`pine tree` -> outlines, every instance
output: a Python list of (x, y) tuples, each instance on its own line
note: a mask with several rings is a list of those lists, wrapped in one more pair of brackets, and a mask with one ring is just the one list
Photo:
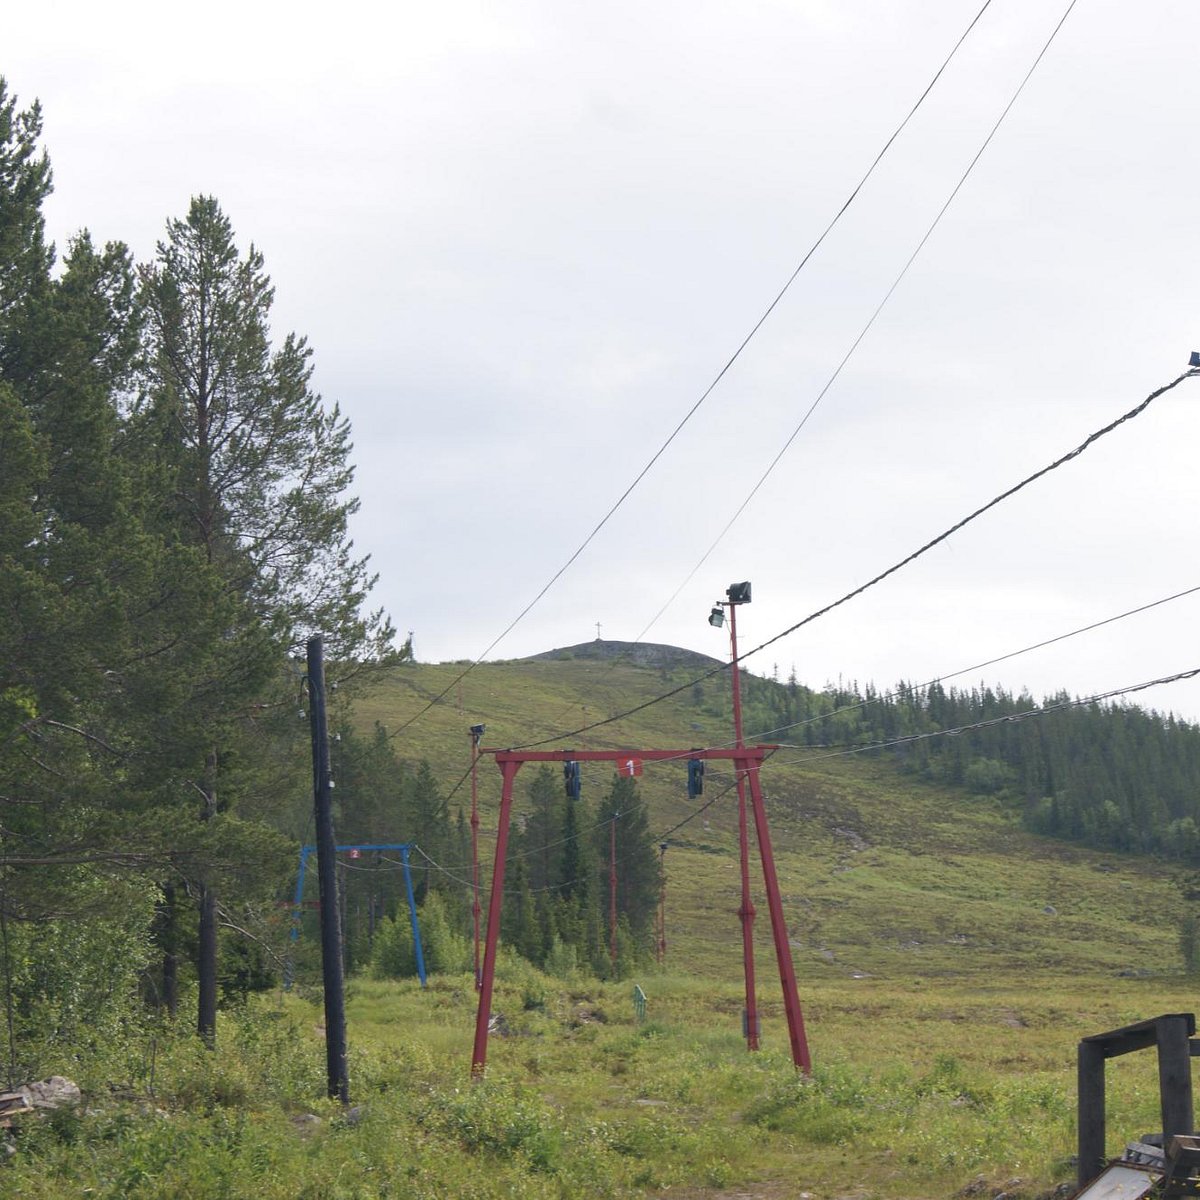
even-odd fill
[(440, 866), (445, 864), (451, 837), (447, 802), (427, 760), (421, 760), (415, 774), (406, 783), (401, 814), (405, 832), (403, 840), (418, 843), (426, 858), (428, 865), (415, 889), (417, 902), (423, 904), (429, 888), (435, 886), (440, 875), (428, 864), (428, 859)]
[[(212, 197), (196, 197), (184, 220), (171, 220), (154, 262), (140, 272), (147, 325), (143, 398), (130, 414), (135, 442), (163, 483), (159, 526), (165, 538), (194, 549), (223, 580), (230, 607), (222, 657), (215, 658), (206, 677), (197, 679), (196, 727), (208, 742), (182, 769), (198, 795), (201, 821), (210, 822), (239, 797), (229, 794), (231, 769), (251, 756), (238, 749), (246, 715), (267, 696), (270, 679), (284, 677), (283, 661), (313, 630), (324, 633), (331, 660), (348, 664), (385, 655), (393, 630), (380, 613), (365, 615), (362, 606), (373, 583), (364, 559), (354, 559), (346, 525), (358, 502), (345, 494), (353, 475), (349, 429), (335, 405), (328, 409), (310, 387), (310, 353), (303, 339), (290, 335), (273, 351), (268, 323), (274, 294), (257, 249), (239, 256), (230, 222)], [(211, 878), (199, 878), (198, 1032), (210, 1045), (215, 1038), (217, 950), (216, 900)], [(256, 670), (238, 669), (247, 660)]]
[(557, 867), (564, 834), (563, 818), (564, 796), (562, 786), (548, 766), (543, 765), (536, 773), (528, 788), (531, 809), (525, 828), (523, 844), (526, 848), (530, 885), (536, 894), (545, 892), (559, 883)]
[(531, 961), (539, 961), (540, 932), (538, 926), (535, 901), (530, 887), (528, 870), (525, 857), (517, 852), (509, 870), (501, 915), (501, 941)]
[(17, 107), (17, 98), (9, 93), (6, 81), (0, 76), (0, 377), (12, 378), (16, 359), (30, 342), (25, 334), (29, 307), (49, 289), (53, 252), (45, 240), (42, 206), (53, 188), (49, 160), (39, 144), (42, 128), (40, 107), (36, 102), (23, 111)]
[[(5, 823), (7, 865), (0, 883), (6, 915), (39, 922), (38, 952), (57, 953), (50, 910), (75, 923), (74, 943), (86, 944), (79, 932), (107, 912), (113, 925), (106, 934), (96, 930), (92, 957), (122, 946), (126, 969), (137, 965), (154, 889), (150, 881), (171, 857), (200, 851), (178, 843), (172, 823), (155, 818), (155, 743), (145, 736), (169, 690), (167, 665), (183, 657), (179, 628), (221, 634), (204, 620), (212, 612), (201, 562), (193, 555), (177, 556), (147, 524), (118, 411), (118, 399), (129, 387), (139, 331), (132, 263), (119, 243), (97, 249), (85, 233), (72, 242), (59, 273), (51, 275), (55, 252), (44, 240), (41, 207), (50, 189), (49, 165), (36, 146), (41, 121), (36, 106), (21, 114), (0, 80), (0, 462), (0, 714), (0, 793), (20, 800)], [(7, 875), (13, 869), (35, 872), (10, 890)], [(165, 641), (159, 637), (167, 613), (175, 614)]]
[(389, 651), (393, 630), (381, 613), (363, 614), (362, 607), (374, 582), (365, 559), (354, 559), (346, 525), (359, 503), (346, 493), (353, 479), (349, 425), (335, 404), (327, 407), (311, 388), (311, 352), (304, 339), (288, 333), (276, 351), (271, 348), (269, 319), (275, 293), (255, 247), (239, 257), (231, 224), (213, 197), (194, 198), (185, 219), (170, 221), (154, 262), (141, 270), (149, 333), (148, 413), (175, 471), (174, 518), (181, 531), (224, 568), (231, 584), (251, 595), (265, 619), (279, 621), (295, 649), (312, 629), (325, 633), (331, 661), (379, 657)]
[(595, 829), (593, 840), (599, 865), (598, 892), (608, 901), (611, 840), (615, 831), (616, 889), (618, 918), (625, 917), (637, 945), (648, 948), (651, 939), (661, 883), (661, 867), (649, 829), (646, 809), (638, 795), (635, 779), (614, 775), (612, 786), (600, 806), (600, 817), (609, 819)]

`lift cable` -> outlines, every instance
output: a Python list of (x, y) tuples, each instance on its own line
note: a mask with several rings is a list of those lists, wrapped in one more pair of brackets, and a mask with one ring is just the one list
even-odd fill
[[(1080, 445), (996, 496), (902, 559), (858, 587), (810, 614), (762, 643), (739, 655), (739, 664), (870, 589), (926, 553), (978, 518), (1032, 483), (1084, 453), (1091, 445), (1126, 422), (1139, 416), (1156, 399), (1174, 388), (1185, 379), (1200, 375), (1200, 368), (1192, 368), (1165, 385), (1153, 391), (1137, 406), (1087, 437)], [(550, 737), (523, 744), (513, 749), (528, 749), (571, 738), (637, 714), (729, 669), (731, 663), (722, 663), (689, 681), (620, 713)]]
[[(1078, 697), (947, 729), (934, 730), (878, 742), (786, 759), (780, 759), (778, 765), (808, 764), (834, 758), (852, 756), (945, 737), (955, 736), (1001, 725), (1039, 718), (1200, 676), (1200, 666), (1146, 681), (1117, 688), (1085, 697)], [(655, 838), (660, 841), (687, 824), (733, 790), (735, 783), (731, 783), (694, 812)], [(414, 848), (436, 869), (467, 888), (473, 885), (434, 861), (415, 843)], [(608, 823), (608, 818), (578, 832), (577, 838)], [(558, 890), (572, 880), (537, 890), (544, 891)], [(548, 847), (542, 847), (525, 853), (539, 853)], [(646, 803), (645, 799), (637, 801), (638, 806)]]
[[(910, 685), (913, 692), (920, 692), (932, 686), (1054, 644), (1147, 611), (1168, 603), (1200, 592), (1198, 585), (1067, 632), (949, 673), (945, 673), (919, 684)], [(855, 703), (841, 706), (819, 715), (776, 727), (754, 735), (757, 740), (763, 740), (777, 734), (846, 713), (855, 711), (870, 704), (871, 700), (864, 699)], [(901, 693), (894, 690), (877, 696), (875, 701), (888, 701)]]
[(968, 36), (990, 6), (992, 0), (986, 0), (958, 39), (910, 110), (892, 133), (847, 198), (800, 261), (777, 294), (703, 392), (610, 508), (564, 563), (500, 634), (436, 697), (397, 730), (397, 734), (419, 719), (460, 682), (519, 624), (578, 558), (629, 497), (720, 383), (776, 308), (809, 261), (850, 207), (894, 143), (925, 101)]
[[(659, 843), (700, 816), (735, 789), (736, 782), (732, 782), (683, 819), (668, 829), (652, 836), (650, 840)], [(449, 879), (470, 890), (474, 888), (473, 881), (465, 879), (450, 868), (438, 863), (417, 844), (412, 846), (429, 864), (428, 869), (436, 870)], [(567, 838), (533, 850), (526, 850), (520, 857), (527, 857), (573, 840), (578, 840), (585, 834), (608, 825), (613, 818), (610, 816), (578, 832), (573, 839)], [(529, 889), (535, 895), (559, 891), (582, 881), (582, 876), (571, 880), (564, 880), (555, 884)], [(638, 800), (634, 805), (615, 816), (619, 817), (645, 804), (646, 800)], [(618, 858), (618, 863), (625, 860)]]
[[(1200, 584), (1058, 635), (951, 672), (944, 673), (922, 683), (911, 685), (911, 690), (916, 693), (943, 682), (1049, 646), (1200, 592)], [(750, 740), (760, 741), (784, 732), (859, 710), (874, 701), (864, 699), (853, 704), (843, 705), (829, 711), (751, 735)], [(709, 807), (735, 785), (731, 782), (721, 793), (706, 803), (682, 823), (658, 835), (658, 840), (666, 837)], [(524, 857), (540, 854), (567, 843), (571, 838), (562, 838), (519, 853)], [(606, 821), (601, 821), (579, 830), (576, 837), (603, 827)], [(874, 702), (884, 702), (901, 694), (895, 690), (877, 696)], [(470, 772), (466, 773), (446, 796), (447, 801), (452, 797)], [(438, 869), (455, 879), (452, 869), (438, 865)], [(803, 759), (785, 759), (782, 763), (810, 761), (811, 757), (807, 756)], [(933, 732), (922, 736), (939, 736), (943, 733), (960, 732), (954, 730)], [(680, 751), (679, 760), (686, 760), (693, 751)], [(471, 863), (455, 864), (453, 869), (467, 870)], [(674, 760), (664, 758), (649, 765), (657, 766)], [(725, 742), (709, 748), (726, 748), (733, 743)], [(428, 861), (433, 862), (421, 847), (415, 847)], [(368, 870), (373, 868), (358, 866), (351, 869)], [(857, 748), (848, 748), (847, 752), (860, 752)], [(1091, 698), (1074, 703), (1091, 703)], [(890, 742), (879, 744), (886, 747), (895, 744)], [(799, 744), (788, 748), (803, 749)], [(1155, 681), (1145, 686), (1153, 686), (1159, 681)], [(395, 861), (381, 858), (385, 863)], [(873, 745), (864, 749), (879, 748)], [(647, 803), (643, 798), (638, 804)]]
[(993, 139), (1053, 42), (1078, 0), (1071, 0), (1051, 34), (926, 231), (882, 298), (804, 415), (720, 532), (678, 587), (636, 638), (638, 642), (655, 625), (720, 544), (773, 472), (833, 385), (872, 327), (929, 240)]
[(1081, 698), (1066, 699), (1055, 703), (1000, 716), (953, 728), (925, 732), (856, 747), (849, 747), (828, 752), (780, 761), (780, 765), (815, 762), (830, 758), (843, 757), (910, 744), (939, 737), (959, 735), (1008, 723), (1014, 723), (1088, 705), (1097, 704), (1117, 697), (1200, 676), (1200, 666), (1170, 675)]

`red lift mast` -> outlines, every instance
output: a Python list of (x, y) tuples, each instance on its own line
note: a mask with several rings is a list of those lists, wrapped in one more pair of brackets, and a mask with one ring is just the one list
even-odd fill
[(760, 745), (730, 749), (680, 750), (653, 750), (529, 751), (486, 749), (481, 752), (493, 755), (502, 775), (502, 790), (479, 1001), (471, 1069), (474, 1076), (481, 1077), (486, 1067), (488, 1035), (514, 785), (515, 778), (521, 766), (528, 762), (609, 762), (620, 767), (634, 760), (657, 761), (716, 760), (731, 761), (738, 778), (748, 785), (759, 847), (793, 1061), (803, 1073), (810, 1074), (811, 1064), (784, 917), (759, 776), (763, 761), (777, 746)]
[[(748, 1050), (759, 1050), (759, 1022), (757, 1013), (753, 929), (756, 912), (751, 895), (750, 884), (746, 789), (746, 772), (739, 767), (736, 771), (736, 785), (738, 797), (738, 820), (741, 887), (741, 902), (738, 912), (742, 926), (743, 954), (745, 990), (745, 1034)], [(744, 748), (736, 626), (737, 603), (731, 600), (721, 605), (729, 610), (732, 668), (733, 711), (735, 732), (735, 747)]]
[(472, 902), (474, 965), (474, 981), (477, 992), (481, 985), (480, 942), (480, 927), (481, 909), (479, 899), (478, 840), (479, 821), (477, 797), (477, 769), (480, 740), (486, 728), (482, 723), (470, 728), (471, 748), (471, 815), (470, 820), (472, 855)]

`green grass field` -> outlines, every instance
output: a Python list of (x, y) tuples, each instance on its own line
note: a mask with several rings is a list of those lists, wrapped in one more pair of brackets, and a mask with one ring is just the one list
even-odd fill
[[(125, 1044), (62, 1065), (86, 1087), (89, 1111), (29, 1124), (0, 1179), (0, 1193), (33, 1197), (623, 1197), (892, 1200), (963, 1195), (1044, 1197), (1074, 1176), (1075, 1047), (1079, 1037), (1159, 1014), (1195, 1009), (1195, 983), (1183, 974), (1177, 931), (1182, 887), (1160, 863), (1083, 851), (1027, 835), (1006, 805), (918, 783), (882, 762), (781, 749), (762, 775), (814, 1070), (807, 1080), (792, 1069), (761, 879), (756, 880), (756, 951), (764, 1049), (752, 1055), (744, 1049), (736, 839), (732, 793), (676, 832), (668, 855), (667, 962), (637, 977), (649, 998), (646, 1022), (635, 1020), (630, 982), (550, 978), (517, 961), (503, 958), (493, 1005), (506, 1030), (491, 1039), (486, 1082), (468, 1078), (477, 999), (469, 976), (433, 978), (429, 988), (353, 979), (348, 1002), (352, 1100), (362, 1108), (349, 1119), (324, 1098), (322, 1011), (314, 996), (264, 994), (244, 1013), (223, 1014), (216, 1056), (177, 1031), (131, 1031)], [(519, 744), (629, 708), (688, 677), (621, 665), (567, 662), (483, 665), (397, 739), (403, 758), (428, 758), (442, 780), (459, 780), (469, 761), (468, 725), (486, 720), (488, 746)], [(689, 693), (575, 742), (575, 748), (720, 744), (728, 722), (713, 685), (700, 703)], [(1159, 1125), (1155, 1056), (1144, 1052), (1109, 1064), (1109, 1152)], [(398, 669), (359, 707), (358, 720), (398, 728), (451, 682), (461, 667), (419, 666)], [(692, 814), (681, 766), (647, 771), (642, 786), (654, 829), (666, 829)], [(481, 765), (485, 830), (494, 820), (499, 772)], [(727, 783), (711, 770), (705, 800)], [(584, 778), (596, 795), (608, 782), (600, 773)]]

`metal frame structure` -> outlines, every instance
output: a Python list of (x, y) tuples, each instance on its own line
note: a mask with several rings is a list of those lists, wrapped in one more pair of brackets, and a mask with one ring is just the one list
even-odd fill
[(783, 910), (759, 775), (763, 760), (778, 747), (773, 745), (739, 746), (732, 749), (698, 749), (679, 750), (653, 749), (530, 751), (486, 749), (481, 752), (493, 756), (502, 776), (502, 791), (488, 917), (471, 1071), (476, 1078), (483, 1076), (486, 1066), (490, 1013), (501, 912), (514, 783), (518, 771), (527, 762), (608, 762), (621, 767), (637, 760), (657, 762), (693, 759), (731, 761), (739, 782), (749, 786), (788, 1027), (793, 1062), (805, 1075), (811, 1072), (811, 1064)]
[(1107, 1060), (1135, 1051), (1153, 1047), (1157, 1051), (1163, 1142), (1166, 1147), (1174, 1135), (1190, 1135), (1195, 1127), (1190, 1057), (1200, 1054), (1200, 1041), (1192, 1039), (1196, 1029), (1196, 1014), (1186, 1012), (1166, 1014), (1081, 1039), (1077, 1050), (1078, 1106), (1078, 1185), (1082, 1189), (1103, 1172), (1105, 1163), (1105, 1065)]
[[(423, 989), (427, 982), (426, 972), (410, 868), (409, 853), (413, 843), (372, 843), (335, 845), (334, 850), (339, 853), (353, 851), (400, 851), (419, 979)], [(302, 845), (300, 853), (299, 870), (293, 905), (293, 923), (290, 941), (295, 942), (299, 940), (304, 887), (308, 857), (318, 849), (315, 845)], [(287, 987), (290, 991), (291, 980), (287, 979)]]

